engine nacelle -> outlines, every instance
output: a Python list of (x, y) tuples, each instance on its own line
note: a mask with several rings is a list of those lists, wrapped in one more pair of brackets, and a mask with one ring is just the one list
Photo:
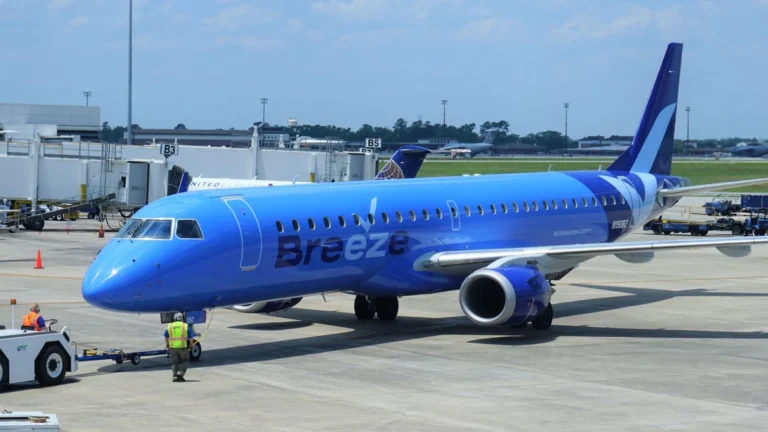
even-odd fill
[(231, 307), (238, 312), (247, 313), (260, 313), (267, 314), (287, 310), (295, 306), (302, 300), (301, 296), (296, 298), (284, 299), (269, 301), (258, 302), (249, 304), (237, 305)]
[(497, 268), (484, 268), (476, 271), (467, 277), (459, 290), (460, 306), (467, 317), (476, 324), (486, 326), (514, 325), (530, 321), (540, 316), (549, 304), (552, 291), (549, 283), (544, 276), (533, 266), (513, 266)]

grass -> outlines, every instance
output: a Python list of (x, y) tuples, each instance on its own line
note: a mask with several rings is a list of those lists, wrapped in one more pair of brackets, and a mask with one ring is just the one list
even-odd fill
[[(495, 161), (491, 160), (473, 161), (428, 161), (423, 164), (417, 177), (459, 176), (465, 174), (490, 174), (536, 172), (547, 171), (552, 163), (551, 171), (563, 171), (596, 170), (601, 164), (604, 170), (610, 165), (611, 160), (587, 161), (582, 160), (574, 161), (554, 159), (550, 160), (529, 160)], [(689, 178), (694, 185), (749, 179), (755, 178), (768, 177), (768, 163), (760, 162), (720, 161), (673, 161), (672, 170), (673, 175)], [(768, 192), (768, 184), (727, 190), (721, 192)]]

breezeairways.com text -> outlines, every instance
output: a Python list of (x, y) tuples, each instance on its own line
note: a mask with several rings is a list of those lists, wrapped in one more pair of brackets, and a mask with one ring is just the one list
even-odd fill
[(554, 237), (567, 236), (586, 234), (592, 232), (591, 228), (584, 228), (584, 229), (562, 230), (560, 230), (554, 231), (553, 235)]

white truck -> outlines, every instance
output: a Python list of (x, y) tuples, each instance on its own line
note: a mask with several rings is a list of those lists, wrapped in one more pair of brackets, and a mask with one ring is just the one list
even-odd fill
[(44, 386), (57, 385), (63, 381), (67, 372), (76, 372), (78, 367), (78, 361), (76, 349), (66, 326), (60, 331), (53, 330), (50, 326), (56, 323), (55, 319), (47, 323), (48, 328), (42, 331), (7, 329), (0, 325), (0, 392), (6, 385), (35, 381)]

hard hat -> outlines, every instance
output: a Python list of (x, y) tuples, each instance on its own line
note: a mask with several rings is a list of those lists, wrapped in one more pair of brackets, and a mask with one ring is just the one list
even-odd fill
[(183, 314), (180, 312), (178, 312), (174, 314), (174, 320), (177, 321), (182, 321), (183, 319)]

